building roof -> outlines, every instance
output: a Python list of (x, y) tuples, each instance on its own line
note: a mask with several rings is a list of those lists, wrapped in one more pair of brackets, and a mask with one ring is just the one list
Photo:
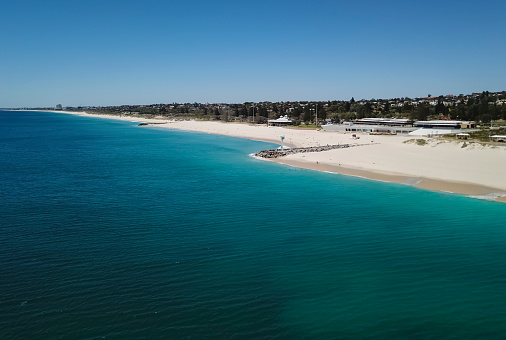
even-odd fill
[(425, 124), (442, 125), (440, 124), (447, 125), (462, 124), (463, 122), (464, 121), (448, 120), (431, 120), (429, 121), (416, 121), (415, 124)]

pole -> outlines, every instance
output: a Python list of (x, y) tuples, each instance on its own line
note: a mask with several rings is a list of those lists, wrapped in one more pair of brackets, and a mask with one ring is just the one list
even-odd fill
[(316, 103), (315, 106), (314, 113), (315, 111), (314, 117), (315, 115), (315, 124), (317, 129), (318, 127), (318, 103)]

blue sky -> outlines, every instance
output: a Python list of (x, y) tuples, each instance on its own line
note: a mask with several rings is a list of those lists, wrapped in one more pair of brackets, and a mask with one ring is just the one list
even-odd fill
[(317, 0), (269, 1), (225, 1), (97, 0), (35, 1), (0, 1), (0, 107), (55, 106), (142, 104), (182, 102), (223, 102), (313, 100), (338, 100), (404, 97), (506, 90), (506, 1), (374, 1), (366, 0), (344, 1)]

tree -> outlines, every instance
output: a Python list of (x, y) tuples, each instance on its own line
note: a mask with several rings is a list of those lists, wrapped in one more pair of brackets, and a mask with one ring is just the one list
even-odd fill
[(488, 115), (489, 113), (489, 109), (488, 98), (489, 97), (485, 96), (480, 99), (480, 115)]
[(496, 104), (494, 102), (494, 104), (489, 106), (489, 110), (491, 117), (492, 120), (497, 120), (499, 118), (500, 114), (499, 115), (499, 110)]
[(482, 123), (490, 123), (492, 118), (490, 114), (485, 114), (481, 116), (481, 119)]
[(445, 111), (445, 108), (444, 104), (438, 102), (438, 104), (436, 104), (435, 109), (435, 113), (439, 115), (444, 115)]
[(480, 112), (479, 105), (477, 104), (472, 104), (468, 109), (468, 119), (476, 121), (479, 120)]
[(263, 106), (261, 106), (258, 110), (258, 116), (259, 116), (267, 118), (268, 117), (268, 113), (266, 108)]
[(426, 120), (428, 116), (429, 112), (429, 108), (425, 105), (423, 104), (419, 104), (417, 110), (417, 120), (422, 121)]
[(416, 109), (413, 105), (413, 108), (412, 106), (409, 112), (409, 119), (413, 121), (417, 120), (418, 116), (418, 112), (417, 107)]
[(468, 120), (467, 115), (467, 114), (465, 105), (463, 103), (459, 103), (456, 107), (455, 110), (452, 111), (452, 117), (456, 119)]
[(324, 107), (322, 106), (318, 106), (318, 119), (321, 120), (325, 120), (327, 117), (327, 113)]
[(413, 107), (411, 103), (409, 102), (404, 102), (404, 105), (400, 108), (400, 112), (402, 113), (407, 112), (405, 113), (410, 113)]
[(307, 105), (304, 107), (303, 114), (304, 112), (303, 119), (301, 119), (305, 122), (310, 122), (312, 117), (311, 118), (311, 113), (309, 105)]
[(329, 115), (329, 117), (333, 123), (339, 123), (340, 121), (340, 117), (339, 113), (335, 112), (331, 112)]

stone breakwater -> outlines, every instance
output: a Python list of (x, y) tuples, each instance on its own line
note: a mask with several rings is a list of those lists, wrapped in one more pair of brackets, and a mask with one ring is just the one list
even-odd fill
[(364, 145), (371, 145), (369, 144), (339, 144), (337, 145), (331, 145), (311, 147), (298, 148), (284, 149), (285, 150), (278, 149), (264, 150), (259, 152), (254, 155), (262, 158), (276, 158), (292, 154), (302, 153), (317, 152), (327, 151), (335, 149), (340, 149), (347, 148)]

